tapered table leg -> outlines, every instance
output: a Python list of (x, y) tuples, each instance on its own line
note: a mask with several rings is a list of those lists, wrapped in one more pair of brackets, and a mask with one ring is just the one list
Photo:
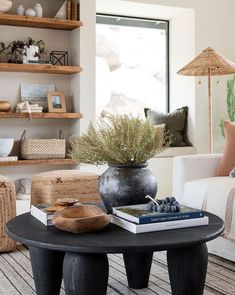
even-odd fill
[(167, 251), (167, 255), (168, 269), (171, 283), (172, 295), (203, 295), (204, 288), (207, 269), (208, 257), (207, 247), (205, 243), (185, 248), (172, 249)]
[(49, 250), (41, 248), (33, 247), (30, 246), (29, 248), (32, 267), (34, 279), (37, 295), (59, 295), (61, 286), (63, 265), (64, 252), (56, 251)]
[(126, 271), (127, 274), (128, 284), (130, 288), (137, 289), (147, 288), (148, 286), (149, 278), (151, 267), (152, 262), (153, 252), (144, 252), (140, 253), (129, 253), (123, 254)]
[(108, 278), (109, 268), (108, 263), (108, 259), (106, 254), (81, 254), (69, 252), (66, 252), (64, 259), (63, 272), (64, 283), (65, 287), (66, 295), (105, 295), (107, 291)]

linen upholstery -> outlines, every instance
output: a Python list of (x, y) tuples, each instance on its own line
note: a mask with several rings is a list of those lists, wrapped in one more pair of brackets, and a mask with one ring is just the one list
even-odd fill
[(161, 124), (165, 124), (166, 126), (166, 130), (168, 130), (173, 136), (173, 141), (171, 144), (172, 147), (177, 147), (190, 145), (187, 136), (187, 125), (188, 107), (182, 107), (170, 113), (164, 113), (158, 112), (154, 110), (149, 109), (145, 109), (146, 118), (155, 125)]

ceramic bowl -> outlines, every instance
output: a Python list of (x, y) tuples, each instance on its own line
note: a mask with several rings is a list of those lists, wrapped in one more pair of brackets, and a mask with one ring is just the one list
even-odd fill
[(74, 233), (81, 233), (94, 232), (100, 230), (108, 225), (110, 221), (110, 217), (106, 214), (101, 209), (96, 206), (92, 205), (80, 205), (75, 207), (71, 207), (61, 210), (57, 211), (53, 216), (52, 223), (58, 228), (62, 230)]
[(4, 0), (0, 0), (0, 13), (3, 13), (9, 10), (10, 10), (10, 9), (12, 6), (12, 1)]
[(0, 157), (5, 157), (9, 155), (12, 150), (14, 142), (14, 139), (10, 138), (8, 139), (0, 139)]

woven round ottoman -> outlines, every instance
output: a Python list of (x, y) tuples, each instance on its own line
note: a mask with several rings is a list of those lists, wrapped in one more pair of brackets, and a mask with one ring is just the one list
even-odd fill
[(59, 198), (75, 198), (82, 202), (101, 202), (100, 195), (98, 191), (98, 183), (99, 177), (96, 173), (84, 172), (77, 170), (56, 170), (38, 174), (32, 177), (31, 196), (31, 204), (35, 204), (44, 203), (52, 204)]
[(9, 238), (7, 234), (5, 232), (5, 226), (7, 222), (16, 216), (16, 197), (15, 188), (14, 184), (11, 179), (8, 178), (0, 175), (0, 252), (7, 252), (13, 250), (15, 250), (16, 246), (16, 242), (15, 242)]

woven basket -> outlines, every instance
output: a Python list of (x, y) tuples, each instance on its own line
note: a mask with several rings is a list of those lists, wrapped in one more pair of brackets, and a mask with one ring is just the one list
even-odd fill
[(65, 158), (66, 143), (61, 131), (60, 131), (58, 139), (27, 139), (26, 136), (26, 131), (24, 131), (21, 138), (21, 158), (30, 160), (37, 159), (61, 159)]

